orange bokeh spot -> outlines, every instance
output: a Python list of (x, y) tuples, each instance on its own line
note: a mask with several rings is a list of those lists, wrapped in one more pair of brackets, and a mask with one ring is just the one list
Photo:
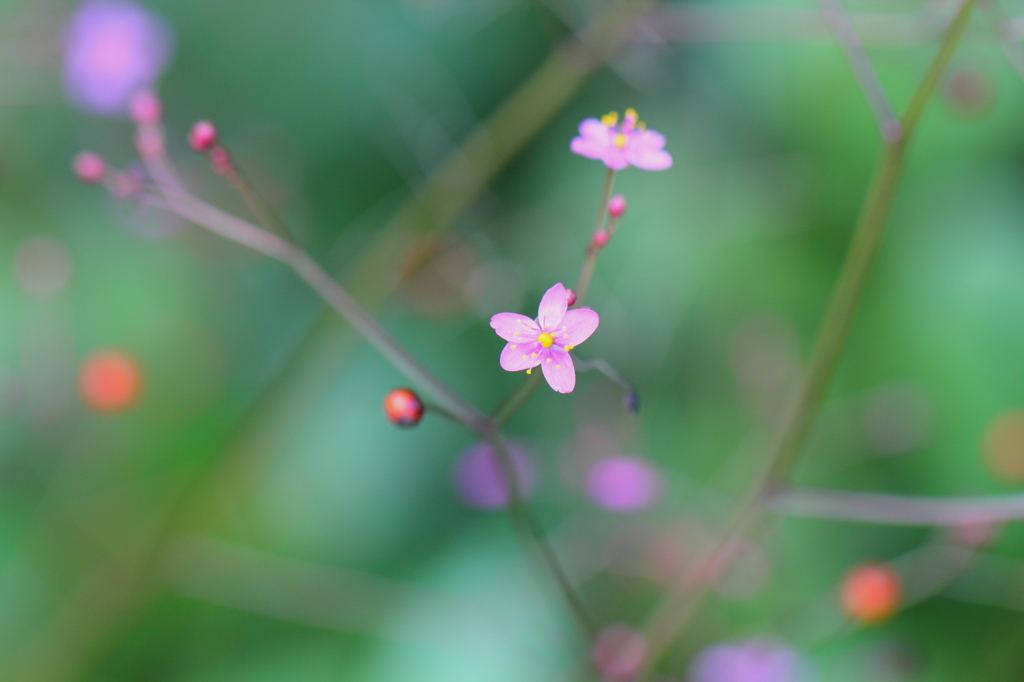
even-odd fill
[(1002, 479), (1012, 481), (1024, 481), (1024, 410), (1006, 411), (994, 418), (986, 428), (982, 441), (981, 448), (986, 464), (991, 471)]
[(899, 605), (902, 595), (902, 582), (899, 576), (891, 569), (883, 565), (866, 565), (856, 568), (848, 574), (841, 587), (840, 598), (844, 611), (853, 619), (862, 623), (877, 623), (886, 619), (894, 613)]
[(102, 412), (120, 412), (130, 407), (137, 401), (141, 391), (142, 379), (141, 370), (137, 362), (131, 356), (119, 351), (101, 351), (90, 356), (82, 365), (79, 384), (83, 400), (89, 407)]

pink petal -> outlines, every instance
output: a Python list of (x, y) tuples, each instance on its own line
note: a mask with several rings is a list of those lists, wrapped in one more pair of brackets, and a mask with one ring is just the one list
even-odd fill
[(652, 130), (647, 130), (634, 133), (633, 140), (646, 148), (653, 148), (660, 149), (664, 147), (666, 140), (664, 136), (656, 131)]
[(592, 159), (601, 159), (604, 154), (608, 143), (590, 138), (574, 137), (570, 144), (570, 150), (574, 153)]
[(663, 170), (671, 167), (673, 163), (673, 159), (669, 153), (662, 150), (643, 150), (641, 151), (631, 151), (629, 155), (629, 162), (636, 167), (644, 170), (653, 171)]
[(599, 316), (596, 312), (588, 308), (581, 308), (568, 311), (563, 318), (556, 335), (557, 344), (561, 346), (577, 346), (587, 339), (598, 326), (600, 321)]
[(605, 148), (602, 160), (607, 167), (616, 170), (621, 170), (626, 168), (629, 164), (626, 149), (620, 148), (614, 144), (610, 144)]
[(565, 315), (567, 308), (567, 293), (562, 283), (557, 283), (547, 291), (540, 301), (537, 322), (542, 330), (550, 329), (559, 325)]
[(609, 128), (596, 119), (587, 118), (579, 126), (580, 136), (573, 139), (570, 144), (571, 151), (587, 158), (598, 159), (602, 158), (605, 149), (613, 141)]
[(534, 367), (541, 363), (543, 347), (534, 341), (528, 341), (525, 343), (511, 342), (506, 345), (500, 356), (500, 366), (507, 371), (520, 371)]
[(528, 336), (532, 339), (535, 338), (537, 333), (539, 332), (534, 321), (526, 316), (514, 313), (500, 313), (493, 316), (490, 321), (490, 325), (496, 332), (499, 336), (507, 341), (524, 340), (519, 337)]
[(587, 138), (592, 138), (602, 140), (611, 140), (611, 133), (610, 129), (597, 119), (593, 118), (587, 118), (582, 121), (578, 128), (580, 135)]
[(546, 351), (541, 367), (545, 378), (553, 390), (560, 393), (569, 393), (573, 391), (576, 382), (574, 366), (569, 353), (557, 346), (553, 346)]

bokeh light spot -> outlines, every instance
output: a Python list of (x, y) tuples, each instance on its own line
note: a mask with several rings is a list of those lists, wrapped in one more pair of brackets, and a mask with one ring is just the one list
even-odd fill
[(659, 475), (652, 465), (642, 459), (625, 457), (610, 457), (598, 461), (589, 469), (586, 479), (587, 494), (596, 505), (616, 512), (635, 512), (651, 506), (656, 500), (660, 492), (661, 486)]
[(840, 600), (844, 610), (848, 616), (857, 621), (866, 624), (878, 623), (888, 618), (896, 611), (902, 596), (902, 582), (898, 574), (887, 566), (879, 564), (871, 564), (854, 568), (844, 580), (840, 592)]
[(80, 390), (83, 399), (88, 406), (97, 411), (111, 413), (125, 410), (137, 403), (142, 387), (142, 372), (136, 360), (128, 354), (118, 351), (108, 350), (92, 354), (82, 365), (80, 376)]
[(1010, 481), (1024, 481), (1024, 410), (1012, 410), (1001, 414), (992, 420), (988, 425), (983, 436), (981, 448), (986, 465), (997, 477)]

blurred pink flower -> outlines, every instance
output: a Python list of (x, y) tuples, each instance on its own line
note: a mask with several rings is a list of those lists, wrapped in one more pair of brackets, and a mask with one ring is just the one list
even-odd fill
[[(456, 464), (454, 479), (456, 489), (462, 499), (471, 506), (484, 509), (496, 509), (506, 507), (510, 500), (510, 492), (507, 479), (496, 451), (488, 442), (478, 442), (465, 451)], [(534, 486), (534, 470), (530, 459), (522, 448), (510, 444), (509, 447), (521, 492), (527, 496)]]
[(673, 162), (671, 155), (663, 150), (666, 140), (660, 133), (647, 129), (644, 123), (639, 121), (635, 110), (627, 109), (620, 126), (617, 112), (610, 112), (599, 120), (592, 118), (585, 119), (579, 126), (580, 135), (571, 141), (570, 149), (575, 153), (588, 158), (602, 160), (609, 169), (621, 170), (630, 165), (646, 170), (655, 171), (670, 168)]
[(152, 86), (162, 73), (170, 58), (172, 41), (169, 29), (159, 18), (141, 6), (127, 0), (86, 0), (74, 11), (65, 34), (64, 69), (64, 89), (71, 102), (83, 110), (102, 115), (123, 114), (130, 99), (137, 91)]
[(491, 318), (490, 324), (499, 336), (509, 342), (501, 353), (500, 366), (507, 371), (531, 370), (540, 364), (544, 375), (551, 388), (560, 393), (571, 393), (575, 386), (575, 368), (568, 352), (588, 338), (599, 325), (599, 315), (589, 308), (568, 310), (568, 294), (563, 285), (559, 282), (547, 291), (540, 302), (537, 321), (516, 313), (498, 313)]
[(587, 492), (592, 501), (599, 506), (613, 511), (624, 512), (634, 512), (648, 507), (656, 501), (661, 485), (657, 472), (650, 464), (641, 459), (622, 457), (609, 457), (597, 461), (589, 469), (586, 479)]
[(690, 667), (688, 682), (801, 682), (808, 679), (806, 667), (797, 651), (779, 644), (764, 640), (751, 640), (726, 644), (720, 644), (707, 648), (697, 655)]

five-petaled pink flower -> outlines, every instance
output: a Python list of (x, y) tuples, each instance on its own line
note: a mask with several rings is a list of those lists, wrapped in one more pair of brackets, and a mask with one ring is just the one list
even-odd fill
[(592, 334), (599, 324), (599, 314), (588, 308), (568, 310), (566, 289), (559, 283), (549, 289), (540, 301), (537, 321), (516, 313), (500, 313), (493, 316), (490, 323), (500, 337), (508, 341), (500, 357), (500, 366), (507, 371), (531, 370), (540, 364), (544, 375), (551, 388), (560, 393), (571, 393), (575, 386), (575, 369), (568, 351), (583, 342)]
[(579, 127), (580, 135), (572, 140), (570, 150), (582, 156), (603, 161), (608, 168), (620, 171), (630, 165), (646, 170), (655, 171), (670, 168), (673, 162), (672, 156), (663, 149), (666, 141), (664, 136), (655, 131), (647, 129), (644, 123), (639, 120), (635, 110), (627, 109), (620, 126), (617, 112), (608, 113), (600, 120), (589, 118), (582, 121)]

